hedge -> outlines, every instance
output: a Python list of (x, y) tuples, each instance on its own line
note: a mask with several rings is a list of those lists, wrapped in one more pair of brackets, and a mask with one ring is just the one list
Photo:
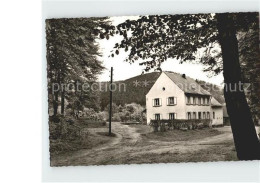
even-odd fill
[(153, 128), (155, 133), (156, 132), (159, 131), (163, 132), (167, 130), (172, 130), (176, 129), (187, 130), (198, 129), (207, 127), (211, 127), (211, 120), (209, 119), (193, 119), (189, 120), (183, 119), (177, 119), (173, 120), (151, 120), (150, 124)]

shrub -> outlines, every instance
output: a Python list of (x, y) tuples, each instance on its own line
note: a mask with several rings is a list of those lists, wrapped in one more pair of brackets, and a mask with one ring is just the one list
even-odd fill
[(49, 121), (49, 131), (50, 137), (49, 135), (50, 143), (50, 153), (58, 154), (58, 153), (67, 151), (71, 151), (75, 150), (80, 149), (82, 144), (86, 143), (86, 142), (88, 138), (88, 133), (86, 130), (82, 131), (81, 128), (75, 125), (68, 122), (67, 123), (68, 120), (61, 118), (59, 123), (54, 123), (53, 121)]
[(207, 127), (209, 127), (211, 123), (211, 120), (209, 119), (200, 119), (188, 120), (176, 119), (174, 120), (151, 120), (150, 126), (151, 124), (152, 128), (153, 126), (154, 132), (161, 131), (163, 131), (177, 129), (190, 129), (188, 130), (195, 129), (199, 129)]
[(87, 128), (95, 128), (102, 127), (106, 126), (106, 122), (104, 121), (89, 120), (85, 120), (85, 119), (81, 122), (85, 125), (86, 125)]
[[(123, 106), (115, 106), (117, 105), (113, 103), (112, 108), (113, 106), (113, 111), (112, 120), (114, 121), (118, 121), (125, 122), (130, 121), (141, 122), (146, 121), (146, 118), (144, 114), (143, 113), (144, 109), (145, 108), (140, 105), (135, 103), (127, 104)], [(109, 107), (110, 106), (106, 107), (107, 112), (109, 112)]]
[(75, 123), (74, 120), (70, 119), (68, 119), (65, 121), (71, 125), (73, 125)]
[[(75, 125), (74, 126), (74, 122), (71, 118), (67, 119), (64, 117), (61, 117), (57, 118), (50, 118), (49, 125), (49, 129), (50, 139), (60, 139), (58, 138), (65, 139), (75, 139), (79, 137), (81, 132), (81, 128)], [(58, 124), (56, 119), (60, 119)], [(56, 120), (56, 123), (55, 121)]]
[(120, 122), (121, 121), (121, 117), (119, 113), (115, 113), (114, 115), (113, 113), (112, 121)]
[(105, 111), (101, 112), (100, 112), (96, 114), (97, 118), (97, 120), (102, 121), (107, 121), (108, 119), (108, 113)]
[(63, 117), (64, 116), (62, 116), (58, 114), (56, 116), (52, 115), (54, 116), (49, 116), (49, 121), (51, 121), (55, 123), (59, 123)]

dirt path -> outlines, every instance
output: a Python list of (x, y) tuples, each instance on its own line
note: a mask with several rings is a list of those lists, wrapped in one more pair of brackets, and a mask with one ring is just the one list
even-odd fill
[(152, 148), (151, 146), (143, 147), (142, 150), (134, 152), (133, 154), (137, 155), (150, 153), (155, 154), (173, 153), (171, 154), (180, 153), (193, 153), (200, 150), (208, 148), (208, 146), (213, 146), (220, 145), (230, 140), (232, 140), (232, 135), (231, 131), (229, 127), (224, 127), (217, 130), (223, 131), (224, 129), (225, 133), (211, 137), (198, 140), (184, 141), (165, 142), (157, 141), (149, 141), (154, 144), (153, 145), (153, 146), (158, 148)]
[(63, 166), (84, 165), (119, 164), (125, 164), (138, 157), (143, 156), (154, 154), (159, 154), (157, 155), (168, 153), (168, 154), (185, 153), (193, 153), (208, 148), (208, 146), (215, 146), (222, 143), (232, 139), (232, 134), (229, 127), (218, 128), (223, 131), (224, 129), (225, 133), (208, 138), (204, 139), (197, 140), (185, 141), (165, 142), (153, 140), (144, 141), (140, 134), (136, 130), (136, 128), (126, 125), (119, 123), (113, 123), (113, 131), (116, 135), (116, 137), (111, 137), (111, 142), (95, 147), (91, 149), (87, 149), (56, 156), (52, 158), (51, 162), (52, 166)]
[(91, 149), (85, 149), (78, 151), (60, 155), (54, 156), (51, 161), (52, 166), (57, 166), (80, 165), (86, 165), (86, 164), (90, 165), (99, 164), (106, 161), (111, 159), (114, 156), (122, 153), (122, 151), (126, 151), (131, 150), (140, 139), (140, 134), (136, 132), (135, 128), (130, 127), (127, 125), (123, 125), (119, 123), (113, 123), (113, 133), (116, 134), (116, 137), (107, 137), (112, 139), (109, 143), (108, 143), (95, 147)]

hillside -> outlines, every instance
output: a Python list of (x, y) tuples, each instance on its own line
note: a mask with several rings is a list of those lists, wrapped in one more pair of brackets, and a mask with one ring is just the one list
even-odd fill
[[(154, 73), (149, 73), (141, 75), (122, 81), (115, 82), (115, 83), (118, 89), (119, 87), (117, 86), (121, 86), (121, 91), (117, 90), (113, 92), (113, 103), (115, 103), (118, 105), (122, 105), (135, 102), (136, 103), (144, 106), (145, 104), (145, 96), (153, 85), (154, 82), (156, 81), (160, 74), (159, 72), (152, 72)], [(106, 91), (101, 93), (101, 98), (100, 96), (101, 104), (101, 109), (104, 109), (109, 103), (109, 91)], [(148, 85), (145, 87), (143, 81), (148, 81)], [(136, 80), (139, 84), (137, 88), (135, 84)], [(123, 89), (122, 84), (124, 84), (125, 88), (125, 90)]]
[[(156, 81), (160, 74), (160, 72), (151, 72), (153, 73), (149, 73), (133, 77), (123, 81), (119, 81), (115, 82), (116, 86), (117, 86), (117, 90), (113, 92), (113, 103), (115, 103), (118, 105), (122, 105), (132, 103), (136, 103), (145, 106), (145, 96), (153, 85), (155, 81)], [(197, 80), (198, 83), (206, 90), (211, 93), (213, 97), (217, 99), (222, 105), (225, 101), (223, 95), (223, 90), (219, 88), (219, 87), (213, 84), (207, 83), (206, 87), (205, 85), (206, 81), (201, 81)], [(100, 101), (101, 99), (101, 109), (103, 110), (109, 103), (109, 91), (103, 91), (105, 92), (101, 92)], [(147, 85), (146, 87), (144, 81), (147, 81)], [(136, 82), (138, 83), (138, 87), (136, 87)], [(213, 90), (213, 88), (218, 88), (217, 90)], [(119, 85), (121, 90), (119, 92)], [(125, 87), (125, 91), (123, 85), (123, 83)]]

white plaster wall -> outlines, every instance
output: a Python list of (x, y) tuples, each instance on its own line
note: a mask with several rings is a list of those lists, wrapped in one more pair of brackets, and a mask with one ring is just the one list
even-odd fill
[[(223, 108), (221, 107), (212, 107), (211, 117), (212, 121), (212, 125), (223, 125)], [(215, 119), (213, 119), (213, 112), (215, 112)]]
[[(155, 83), (146, 96), (146, 100), (147, 118), (147, 124), (149, 124), (151, 119), (154, 119), (154, 113), (158, 113), (162, 114), (162, 119), (169, 119), (169, 113), (176, 113), (177, 115), (176, 119), (186, 119), (185, 108), (185, 96), (183, 91), (164, 73), (162, 73)], [(177, 97), (177, 105), (171, 106), (167, 106), (167, 98), (169, 97)], [(161, 98), (163, 104), (159, 107), (153, 107), (153, 99), (156, 98)], [(163, 91), (162, 87), (165, 87), (165, 90)]]

